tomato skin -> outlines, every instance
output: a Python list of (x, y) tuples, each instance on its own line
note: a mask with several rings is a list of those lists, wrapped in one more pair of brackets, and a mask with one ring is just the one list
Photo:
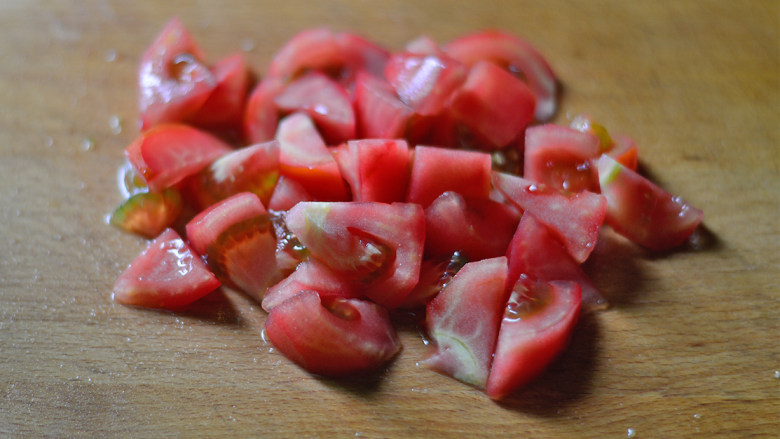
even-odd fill
[(556, 112), (557, 82), (554, 72), (543, 56), (528, 42), (516, 36), (495, 30), (487, 30), (466, 35), (455, 40), (443, 47), (443, 51), (449, 56), (469, 66), (483, 60), (493, 62), (513, 72), (517, 72), (523, 76), (536, 97), (535, 118), (540, 121), (545, 121), (551, 118)]
[(420, 205), (405, 203), (351, 202), (302, 202), (288, 211), (285, 218), (289, 229), (311, 253), (313, 257), (337, 272), (352, 276), (361, 283), (367, 297), (390, 309), (399, 306), (418, 282), (423, 252), (425, 229), (424, 213)]
[(486, 61), (480, 61), (471, 67), (465, 82), (452, 96), (449, 103), (449, 110), (455, 120), (462, 123), (488, 141), (492, 149), (505, 147), (513, 140), (520, 136), (533, 119), (535, 97), (527, 85), (497, 65)]
[(486, 394), (496, 401), (504, 398), (542, 373), (547, 367), (566, 347), (579, 317), (581, 298), (579, 285), (573, 282), (534, 282), (527, 279), (520, 279), (512, 290), (500, 328), (493, 362), (487, 384)]
[(204, 53), (178, 18), (173, 18), (166, 26), (143, 55), (138, 71), (139, 97), (139, 107), (143, 130), (148, 129), (160, 123), (185, 121), (198, 111), (217, 86), (217, 82), (209, 68), (203, 63)]
[(499, 257), (466, 263), (444, 287), (439, 294), (430, 301), (426, 308), (426, 328), (435, 345), (434, 349), (422, 363), (426, 366), (479, 388), (485, 388), (496, 342), (499, 326), (506, 302), (507, 258)]
[(290, 178), (282, 175), (278, 180), (268, 205), (268, 209), (275, 211), (284, 211), (288, 210), (300, 202), (305, 201), (313, 201), (314, 199), (301, 184)]
[(441, 194), (447, 191), (455, 191), (466, 197), (483, 198), (488, 198), (491, 186), (491, 174), (492, 160), (489, 154), (483, 152), (447, 149), (420, 145), (415, 147), (407, 198), (407, 202), (416, 203), (426, 207)]
[(166, 229), (156, 238), (145, 249), (118, 278), (113, 288), (112, 295), (114, 299), (122, 304), (152, 308), (160, 308), (174, 310), (179, 309), (199, 299), (219, 287), (220, 283), (204, 263), (190, 248), (173, 229)]
[(198, 172), (219, 157), (233, 150), (229, 145), (209, 134), (187, 125), (177, 124), (162, 124), (156, 126), (137, 137), (125, 150), (125, 154), (136, 170), (143, 178), (151, 191), (159, 192), (181, 181), (185, 178)]
[(637, 244), (655, 251), (664, 251), (681, 245), (699, 225), (703, 218), (703, 212), (689, 204), (684, 200), (671, 194), (644, 177), (619, 163), (607, 155), (602, 155), (598, 163), (601, 190), (607, 200), (607, 211), (606, 222), (619, 233)]
[(386, 310), (380, 306), (364, 300), (333, 297), (321, 298), (315, 291), (305, 290), (272, 308), (265, 322), (265, 333), (273, 345), (288, 358), (310, 373), (332, 377), (336, 377), (372, 371), (383, 365), (393, 358), (400, 349), (399, 341)]

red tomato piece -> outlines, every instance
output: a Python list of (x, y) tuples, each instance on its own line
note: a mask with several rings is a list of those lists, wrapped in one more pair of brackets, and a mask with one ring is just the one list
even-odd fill
[(229, 145), (211, 135), (190, 126), (177, 124), (164, 124), (156, 126), (137, 137), (125, 150), (125, 154), (136, 170), (143, 178), (151, 191), (159, 192), (181, 181), (186, 177), (198, 172), (219, 157), (233, 150)]
[(215, 89), (217, 82), (209, 68), (203, 64), (204, 53), (178, 18), (173, 18), (166, 26), (143, 55), (138, 72), (139, 96), (139, 106), (142, 125), (142, 129), (148, 129), (157, 124), (171, 122), (182, 122), (187, 120), (197, 112)]
[(700, 224), (703, 218), (703, 212), (689, 204), (680, 197), (674, 196), (639, 174), (625, 167), (607, 155), (603, 155), (599, 160), (598, 165), (601, 189), (607, 200), (607, 209), (606, 222), (618, 232), (632, 241), (649, 249), (658, 251), (667, 250), (682, 244)]
[(342, 177), (337, 163), (316, 129), (312, 120), (306, 113), (298, 112), (287, 116), (280, 122), (276, 136), (280, 143), (280, 165), (282, 174), (300, 183), (311, 195), (320, 200), (347, 200), (347, 188)]
[(335, 35), (336, 42), (340, 49), (345, 60), (345, 63), (341, 70), (340, 75), (342, 82), (348, 84), (354, 81), (359, 72), (367, 72), (375, 76), (379, 77), (383, 75), (386, 63), (390, 55), (388, 51), (383, 47), (356, 34), (342, 32)]
[(269, 69), (269, 76), (277, 77), (286, 80), (295, 77), (306, 70), (323, 70), (333, 66), (340, 66), (345, 62), (342, 51), (333, 32), (326, 28), (315, 28), (302, 31), (291, 38), (282, 47), (273, 57)]
[(574, 281), (580, 285), (583, 305), (587, 310), (594, 310), (606, 308), (608, 303), (581, 267), (567, 252), (562, 243), (554, 237), (546, 226), (536, 219), (532, 213), (526, 212), (522, 216), (507, 252), (509, 263), (509, 271), (508, 284), (512, 285), (523, 275), (533, 279), (538, 279), (548, 281), (561, 280)]
[(385, 77), (395, 90), (400, 99), (417, 113), (421, 115), (433, 115), (440, 112), (453, 92), (457, 88), (465, 81), (467, 72), (465, 67), (460, 63), (443, 55), (420, 55), (409, 53), (398, 53), (391, 55), (385, 68)]
[(167, 229), (155, 238), (118, 278), (113, 288), (112, 297), (122, 304), (154, 308), (179, 309), (201, 298), (220, 286), (220, 282), (199, 257), (190, 248), (173, 229)]
[(465, 264), (460, 270), (428, 304), (426, 308), (426, 329), (434, 344), (434, 351), (424, 360), (423, 365), (479, 388), (485, 388), (495, 347), (499, 326), (506, 302), (507, 258), (503, 256)]
[(240, 126), (244, 112), (248, 94), (251, 84), (252, 77), (244, 56), (240, 54), (234, 54), (219, 61), (210, 69), (216, 81), (216, 86), (208, 98), (194, 115), (190, 118), (190, 122), (197, 126), (223, 128), (236, 128)]
[(263, 309), (269, 311), (286, 300), (305, 290), (315, 291), (322, 297), (360, 298), (359, 290), (354, 286), (349, 278), (335, 272), (316, 260), (310, 258), (300, 263), (293, 273), (269, 289), (262, 302)]
[(545, 58), (528, 42), (516, 36), (494, 30), (488, 30), (466, 35), (451, 42), (442, 49), (450, 56), (470, 67), (480, 61), (491, 61), (517, 74), (526, 81), (536, 97), (535, 118), (540, 121), (545, 121), (551, 118), (556, 112), (557, 82), (555, 75)]
[(491, 149), (505, 147), (513, 140), (520, 136), (533, 119), (535, 100), (534, 95), (525, 83), (497, 65), (486, 61), (479, 61), (470, 69), (465, 83), (453, 94), (449, 104), (449, 109), (455, 120), (464, 124), (470, 129), (489, 141)]
[(586, 191), (575, 193), (564, 192), (527, 179), (495, 171), (493, 179), (494, 186), (507, 197), (509, 201), (525, 212), (532, 212), (536, 218), (547, 226), (550, 230), (565, 246), (570, 255), (579, 263), (584, 262), (595, 247), (599, 231), (605, 219), (608, 201), (602, 195)]
[(311, 256), (338, 272), (350, 275), (361, 283), (367, 297), (390, 309), (399, 306), (418, 282), (424, 244), (425, 222), (422, 208), (415, 204), (397, 203), (389, 204), (373, 202), (303, 202), (290, 209), (286, 216), (287, 227), (310, 252)]
[(368, 301), (335, 297), (320, 297), (315, 291), (305, 290), (272, 308), (265, 322), (265, 332), (272, 344), (285, 356), (310, 373), (326, 376), (342, 376), (375, 370), (393, 358), (400, 349), (400, 343), (385, 308)]
[(191, 246), (199, 255), (206, 256), (208, 247), (216, 241), (220, 234), (236, 223), (267, 214), (267, 210), (256, 195), (249, 193), (239, 193), (209, 207), (200, 212), (185, 225), (186, 234)]
[(314, 199), (302, 185), (294, 180), (281, 175), (275, 187), (268, 205), (268, 209), (275, 211), (284, 211), (288, 210), (298, 203), (304, 201), (313, 201)]
[(599, 147), (600, 153), (606, 153), (628, 168), (636, 171), (638, 164), (638, 153), (636, 144), (631, 137), (624, 135), (611, 136), (604, 126), (596, 122), (588, 115), (583, 114), (575, 117), (570, 124), (571, 128), (594, 135), (599, 139)]
[(246, 106), (243, 122), (244, 135), (249, 143), (260, 143), (272, 140), (275, 136), (279, 119), (278, 110), (276, 106), (275, 99), (284, 89), (285, 83), (280, 78), (274, 77), (267, 77), (257, 84), (248, 99)]
[(493, 362), (487, 383), (486, 391), (489, 397), (496, 400), (502, 399), (541, 374), (548, 366), (567, 346), (579, 316), (581, 301), (580, 287), (577, 283), (560, 281), (546, 282), (536, 282), (521, 278), (512, 290), (501, 323)]
[(321, 73), (314, 71), (301, 76), (287, 85), (283, 91), (275, 98), (276, 105), (283, 112), (290, 113), (298, 111), (305, 111), (320, 129), (323, 137), (329, 144), (337, 144), (347, 140), (355, 138), (356, 130), (354, 110), (348, 95), (342, 86)]
[(409, 179), (410, 165), (410, 150), (405, 140), (375, 139), (350, 140), (345, 150), (340, 150), (337, 154), (339, 166), (345, 179), (351, 187), (354, 201), (400, 202), (405, 199)]
[(256, 195), (245, 191), (213, 205), (190, 221), (186, 227), (188, 237), (196, 250), (205, 256), (210, 267), (220, 279), (260, 301), (268, 288), (282, 279), (283, 273), (276, 262), (276, 237), (268, 213)]
[(594, 135), (567, 127), (553, 124), (548, 124), (527, 128), (525, 139), (524, 177), (531, 180), (559, 189), (571, 192), (578, 192), (586, 190), (598, 193), (598, 178), (596, 166), (593, 160), (598, 158), (601, 153), (599, 139)]
[(279, 165), (280, 146), (278, 141), (273, 140), (268, 142), (253, 145), (229, 152), (216, 160), (188, 180), (188, 186), (191, 203), (198, 209), (202, 210), (219, 201), (241, 192), (251, 192), (258, 196), (264, 205), (269, 202), (280, 174)]
[(431, 256), (443, 256), (459, 252), (472, 261), (500, 256), (504, 255), (519, 221), (517, 211), (509, 206), (484, 198), (465, 198), (456, 192), (448, 191), (441, 195), (425, 209), (426, 231), (425, 254)]
[(354, 106), (356, 115), (357, 135), (361, 138), (399, 138), (403, 137), (409, 120), (413, 113), (412, 109), (400, 100), (391, 86), (382, 78), (361, 72), (356, 77), (354, 97)]
[(441, 194), (447, 191), (455, 191), (466, 197), (483, 198), (488, 198), (491, 186), (491, 174), (492, 160), (490, 155), (482, 152), (459, 150), (425, 146), (417, 146), (414, 151), (407, 202), (416, 203), (426, 207)]

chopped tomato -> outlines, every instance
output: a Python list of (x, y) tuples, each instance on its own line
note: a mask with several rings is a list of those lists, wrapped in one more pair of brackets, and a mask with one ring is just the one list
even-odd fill
[(395, 90), (400, 99), (418, 114), (423, 115), (433, 115), (438, 113), (442, 110), (453, 91), (465, 81), (467, 72), (464, 66), (460, 63), (443, 55), (421, 55), (409, 53), (398, 53), (391, 56), (385, 68), (385, 77)]
[(355, 83), (354, 100), (357, 128), (357, 135), (361, 138), (403, 138), (409, 120), (413, 114), (413, 110), (398, 98), (394, 90), (385, 79), (361, 72), (357, 75)]
[(190, 248), (173, 229), (167, 229), (155, 238), (118, 278), (113, 288), (113, 298), (122, 304), (153, 308), (179, 309), (199, 299), (219, 287), (220, 283), (202, 260)]
[(384, 308), (368, 301), (335, 297), (320, 297), (316, 291), (304, 290), (272, 308), (265, 322), (265, 332), (274, 346), (288, 358), (311, 373), (327, 376), (341, 376), (375, 370), (393, 358), (400, 349), (400, 344), (388, 314)]
[(282, 174), (300, 183), (311, 195), (320, 200), (345, 200), (347, 196), (347, 189), (340, 173), (338, 165), (317, 131), (311, 119), (306, 113), (298, 112), (290, 115), (280, 121), (276, 137), (280, 143), (280, 165)]
[(208, 67), (203, 63), (204, 53), (178, 18), (173, 18), (143, 55), (138, 72), (139, 94), (139, 106), (143, 129), (148, 129), (157, 124), (169, 122), (183, 122), (196, 114), (217, 86), (217, 81)]
[(524, 178), (569, 192), (580, 192), (584, 190), (598, 192), (598, 174), (594, 161), (601, 154), (599, 138), (588, 132), (582, 132), (568, 127), (552, 124), (530, 127), (526, 132), (524, 166)]
[(485, 388), (492, 360), (501, 318), (506, 302), (507, 258), (500, 257), (467, 263), (460, 270), (428, 304), (426, 308), (426, 329), (434, 344), (434, 350), (422, 364), (433, 369), (479, 388)]
[(583, 305), (587, 310), (594, 310), (606, 308), (608, 304), (606, 299), (602, 295), (578, 263), (569, 255), (561, 242), (553, 236), (549, 229), (537, 219), (532, 213), (526, 212), (522, 216), (507, 252), (509, 263), (509, 285), (513, 285), (523, 275), (530, 278), (548, 281), (561, 280), (574, 281), (580, 285)]
[(243, 116), (246, 102), (252, 80), (248, 65), (242, 54), (234, 54), (219, 61), (210, 69), (216, 81), (216, 86), (204, 103), (190, 119), (191, 123), (198, 126), (224, 128), (239, 128)]
[(319, 128), (322, 136), (330, 144), (336, 144), (355, 138), (355, 116), (350, 99), (343, 87), (323, 74), (316, 72), (310, 72), (289, 83), (280, 94), (276, 96), (275, 103), (282, 112), (289, 113), (300, 111), (306, 112)]
[(487, 198), (489, 194), (491, 185), (491, 171), (492, 161), (489, 154), (475, 151), (456, 150), (443, 148), (423, 146), (417, 146), (414, 152), (407, 201), (419, 204), (426, 207), (445, 191), (455, 191), (466, 197)]
[(405, 140), (368, 139), (348, 141), (346, 150), (339, 151), (337, 157), (342, 174), (351, 187), (354, 201), (400, 202), (405, 199), (409, 179), (410, 165), (410, 150)]
[(260, 143), (272, 140), (276, 133), (279, 120), (278, 110), (274, 99), (284, 90), (284, 81), (276, 77), (267, 77), (255, 86), (248, 99), (246, 106), (243, 122), (244, 135), (249, 143)]
[(453, 95), (449, 103), (449, 110), (455, 120), (464, 124), (475, 133), (488, 140), (490, 149), (503, 148), (523, 133), (532, 120), (535, 104), (535, 97), (527, 85), (497, 65), (486, 61), (479, 61), (471, 68), (465, 82)]
[(666, 250), (680, 245), (689, 237), (702, 221), (703, 212), (689, 204), (684, 200), (669, 193), (639, 174), (625, 167), (607, 155), (603, 155), (599, 160), (598, 165), (601, 189), (607, 201), (607, 211), (606, 222), (618, 232), (638, 244), (653, 250)]
[(493, 399), (502, 399), (542, 373), (547, 366), (564, 350), (568, 343), (579, 316), (581, 297), (579, 285), (573, 282), (538, 282), (528, 279), (520, 279), (513, 287), (501, 322), (495, 354), (487, 383), (486, 393)]
[(118, 207), (111, 215), (109, 220), (110, 224), (151, 239), (157, 236), (165, 229), (171, 226), (178, 218), (182, 210), (182, 202), (180, 193), (175, 189), (170, 188), (159, 192), (143, 192), (134, 194)]
[(270, 200), (268, 206), (269, 210), (280, 211), (284, 211), (288, 210), (298, 203), (304, 201), (314, 201), (314, 199), (302, 185), (289, 177), (284, 176), (280, 176), (275, 186)]
[(294, 207), (286, 214), (286, 223), (289, 229), (311, 253), (313, 257), (339, 273), (349, 274), (364, 286), (365, 295), (376, 302), (389, 308), (394, 308), (401, 304), (418, 281), (423, 251), (425, 226), (423, 210), (419, 205), (400, 203), (389, 204), (374, 202), (303, 202)]
[(360, 298), (360, 290), (352, 283), (350, 278), (337, 273), (315, 259), (309, 258), (299, 264), (293, 273), (269, 289), (262, 302), (263, 309), (268, 311), (288, 299), (305, 290), (315, 291), (322, 297)]
[(224, 154), (233, 150), (230, 146), (213, 136), (190, 126), (178, 124), (165, 124), (156, 126), (137, 137), (125, 150), (125, 155), (145, 181), (151, 191), (161, 191), (181, 181), (186, 177), (196, 173)]
[(511, 72), (516, 74), (526, 81), (536, 97), (535, 118), (540, 121), (545, 121), (549, 119), (555, 114), (557, 103), (557, 81), (553, 71), (543, 56), (530, 44), (517, 36), (494, 30), (488, 30), (470, 34), (459, 38), (446, 45), (443, 49), (449, 56), (469, 66), (483, 60), (490, 61), (506, 68)]

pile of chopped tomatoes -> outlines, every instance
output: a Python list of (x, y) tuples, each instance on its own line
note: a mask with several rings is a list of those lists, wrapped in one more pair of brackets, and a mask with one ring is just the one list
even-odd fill
[(226, 285), (259, 301), (267, 313), (266, 336), (282, 354), (309, 372), (325, 376), (343, 376), (377, 369), (392, 359), (401, 349), (391, 316), (398, 309), (423, 309), (431, 351), (422, 364), (483, 390), (493, 399), (502, 399), (535, 377), (565, 348), (581, 312), (607, 307), (606, 301), (581, 267), (594, 249), (605, 224), (632, 241), (651, 250), (668, 250), (685, 242), (702, 220), (702, 212), (637, 173), (637, 148), (631, 137), (611, 135), (589, 116), (576, 117), (569, 126), (548, 123), (556, 111), (556, 76), (542, 55), (523, 39), (498, 31), (475, 32), (442, 46), (423, 36), (396, 53), (357, 35), (320, 28), (299, 32), (274, 55), (267, 75), (256, 81), (241, 53), (208, 65), (204, 53), (178, 19), (172, 19), (142, 57), (138, 73), (141, 134), (125, 149), (124, 201), (111, 216), (111, 224), (151, 239), (145, 251), (119, 276), (112, 294), (122, 304), (177, 310)]

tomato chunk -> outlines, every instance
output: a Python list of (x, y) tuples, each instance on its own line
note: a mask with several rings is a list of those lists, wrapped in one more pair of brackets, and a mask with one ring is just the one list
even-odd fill
[(418, 114), (423, 115), (433, 115), (438, 113), (442, 110), (453, 91), (465, 81), (467, 70), (461, 63), (443, 55), (421, 55), (409, 53), (398, 53), (391, 56), (385, 68), (385, 77), (395, 90), (400, 99)]
[(566, 348), (579, 315), (581, 298), (579, 285), (573, 282), (536, 282), (521, 278), (513, 288), (501, 322), (495, 354), (487, 384), (486, 393), (493, 399), (502, 399), (542, 373), (547, 366)]
[(348, 274), (363, 285), (365, 295), (376, 302), (389, 308), (395, 308), (401, 303), (418, 282), (423, 251), (425, 226), (423, 210), (419, 205), (402, 203), (389, 204), (374, 202), (303, 202), (292, 208), (286, 215), (286, 223), (289, 229), (311, 253), (313, 257), (337, 272)]
[(492, 161), (490, 155), (482, 152), (459, 150), (425, 146), (417, 146), (414, 152), (407, 201), (419, 204), (426, 207), (445, 191), (455, 191), (466, 197), (487, 198), (489, 194), (491, 185), (491, 174)]
[(288, 358), (310, 373), (327, 376), (341, 376), (371, 371), (387, 363), (401, 349), (399, 341), (386, 310), (380, 306), (364, 300), (335, 297), (320, 297), (315, 291), (305, 290), (272, 308), (266, 320), (265, 331), (272, 344)]
[(426, 324), (427, 330), (435, 345), (434, 351), (427, 357), (423, 364), (433, 369), (479, 388), (485, 388), (487, 381), (501, 318), (506, 302), (507, 258), (502, 256), (465, 264), (435, 298), (429, 302), (426, 308)]
[(220, 286), (220, 282), (199, 257), (190, 248), (173, 229), (167, 229), (155, 238), (118, 278), (113, 288), (112, 297), (122, 304), (153, 308), (179, 309), (201, 298)]
[(597, 170), (594, 161), (601, 154), (599, 139), (593, 134), (554, 124), (548, 124), (529, 128), (526, 132), (525, 144), (524, 177), (545, 185), (570, 192), (580, 192), (586, 190), (593, 192), (598, 192)]
[(139, 107), (142, 124), (142, 129), (148, 129), (157, 124), (169, 122), (182, 122), (187, 120), (198, 111), (217, 86), (217, 81), (210, 70), (203, 62), (204, 55), (202, 50), (197, 44), (178, 18), (173, 18), (166, 26), (143, 55), (138, 72), (139, 96)]
[(607, 211), (606, 222), (618, 232), (638, 244), (653, 250), (663, 251), (680, 245), (689, 237), (702, 221), (703, 212), (689, 204), (684, 200), (669, 193), (639, 174), (625, 167), (607, 155), (603, 155), (598, 162), (599, 175), (602, 192), (607, 200)]
[(125, 155), (145, 181), (151, 191), (159, 192), (181, 181), (186, 177), (196, 173), (225, 153), (232, 151), (230, 146), (213, 136), (190, 126), (178, 124), (164, 124), (158, 125), (136, 138), (125, 150)]

